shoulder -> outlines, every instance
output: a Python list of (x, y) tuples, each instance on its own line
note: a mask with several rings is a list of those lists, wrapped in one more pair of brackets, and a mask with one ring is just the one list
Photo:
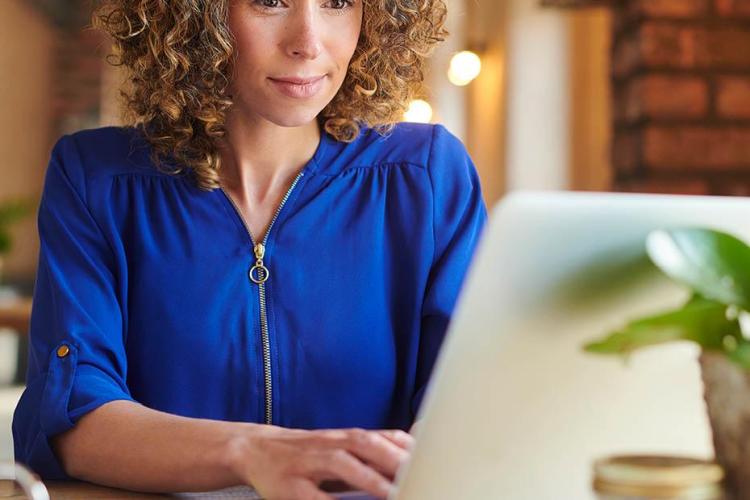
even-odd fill
[(395, 128), (392, 136), (383, 140), (384, 145), (382, 154), (399, 158), (404, 162), (421, 166), (432, 187), (434, 207), (462, 207), (481, 199), (481, 186), (479, 176), (474, 164), (461, 140), (441, 125), (401, 124)]
[(45, 178), (44, 196), (50, 198), (59, 192), (67, 192), (71, 189), (88, 204), (107, 195), (115, 178), (121, 175), (135, 174), (141, 176), (168, 176), (156, 169), (150, 159), (150, 150), (145, 139), (136, 129), (130, 128), (108, 127), (81, 131), (61, 137), (54, 146)]
[(339, 143), (339, 150), (326, 169), (327, 173), (334, 173), (351, 168), (409, 164), (427, 169), (442, 155), (448, 154), (452, 157), (469, 157), (464, 146), (459, 139), (441, 125), (409, 123), (398, 123), (387, 133), (382, 133), (375, 129), (365, 128), (353, 142), (347, 144)]
[(157, 170), (151, 161), (148, 144), (137, 129), (122, 127), (106, 127), (79, 131), (60, 138), (54, 148), (52, 155), (53, 161), (57, 161), (71, 178), (79, 177), (88, 181), (110, 178), (117, 175), (134, 173), (148, 175), (164, 175)]
[(473, 189), (473, 185), (478, 183), (478, 176), (473, 163), (462, 141), (442, 125), (431, 125), (408, 123), (403, 123), (396, 126), (390, 135), (376, 139), (369, 139), (379, 143), (379, 158), (391, 158), (396, 162), (402, 162), (422, 166), (429, 176), (433, 185), (447, 184), (449, 188), (466, 188)]

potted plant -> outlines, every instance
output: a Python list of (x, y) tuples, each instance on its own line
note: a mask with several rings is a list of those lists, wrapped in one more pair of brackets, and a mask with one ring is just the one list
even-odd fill
[(0, 204), (0, 284), (2, 284), (3, 278), (3, 264), (4, 258), (10, 251), (12, 247), (12, 237), (10, 231), (10, 226), (25, 217), (30, 211), (28, 202), (16, 200)]
[(725, 468), (727, 490), (738, 499), (750, 498), (750, 312), (750, 247), (733, 236), (719, 231), (698, 228), (653, 231), (647, 238), (647, 251), (654, 264), (675, 281), (690, 288), (692, 295), (682, 308), (633, 321), (620, 330), (585, 346), (585, 350), (593, 353), (627, 355), (639, 348), (672, 341), (692, 341), (701, 347), (700, 361), (706, 404), (711, 425), (716, 459)]

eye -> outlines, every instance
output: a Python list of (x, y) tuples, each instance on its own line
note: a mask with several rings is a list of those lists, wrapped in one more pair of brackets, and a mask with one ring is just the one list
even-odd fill
[(348, 8), (353, 6), (354, 2), (353, 0), (330, 0), (329, 4), (330, 8), (339, 10), (342, 9)]
[(266, 8), (275, 8), (280, 6), (280, 0), (255, 0), (255, 3), (261, 7)]

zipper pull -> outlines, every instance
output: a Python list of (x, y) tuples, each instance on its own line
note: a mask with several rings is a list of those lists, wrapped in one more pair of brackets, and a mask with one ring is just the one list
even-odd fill
[(268, 269), (264, 265), (263, 260), (265, 253), (265, 247), (261, 242), (255, 245), (253, 250), (256, 257), (256, 262), (249, 272), (249, 276), (250, 280), (259, 285), (264, 283), (268, 280), (270, 273)]
[(259, 243), (255, 245), (254, 250), (255, 255), (258, 260), (262, 265), (262, 260), (264, 257), (265, 252), (265, 248), (263, 244)]

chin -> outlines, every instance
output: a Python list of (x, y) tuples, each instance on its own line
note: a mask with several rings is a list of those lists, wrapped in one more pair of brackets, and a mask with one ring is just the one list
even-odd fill
[(277, 115), (273, 116), (267, 116), (266, 118), (273, 123), (281, 127), (288, 127), (290, 128), (308, 125), (316, 119), (321, 110), (313, 111), (300, 111), (296, 112), (292, 109), (287, 109)]

